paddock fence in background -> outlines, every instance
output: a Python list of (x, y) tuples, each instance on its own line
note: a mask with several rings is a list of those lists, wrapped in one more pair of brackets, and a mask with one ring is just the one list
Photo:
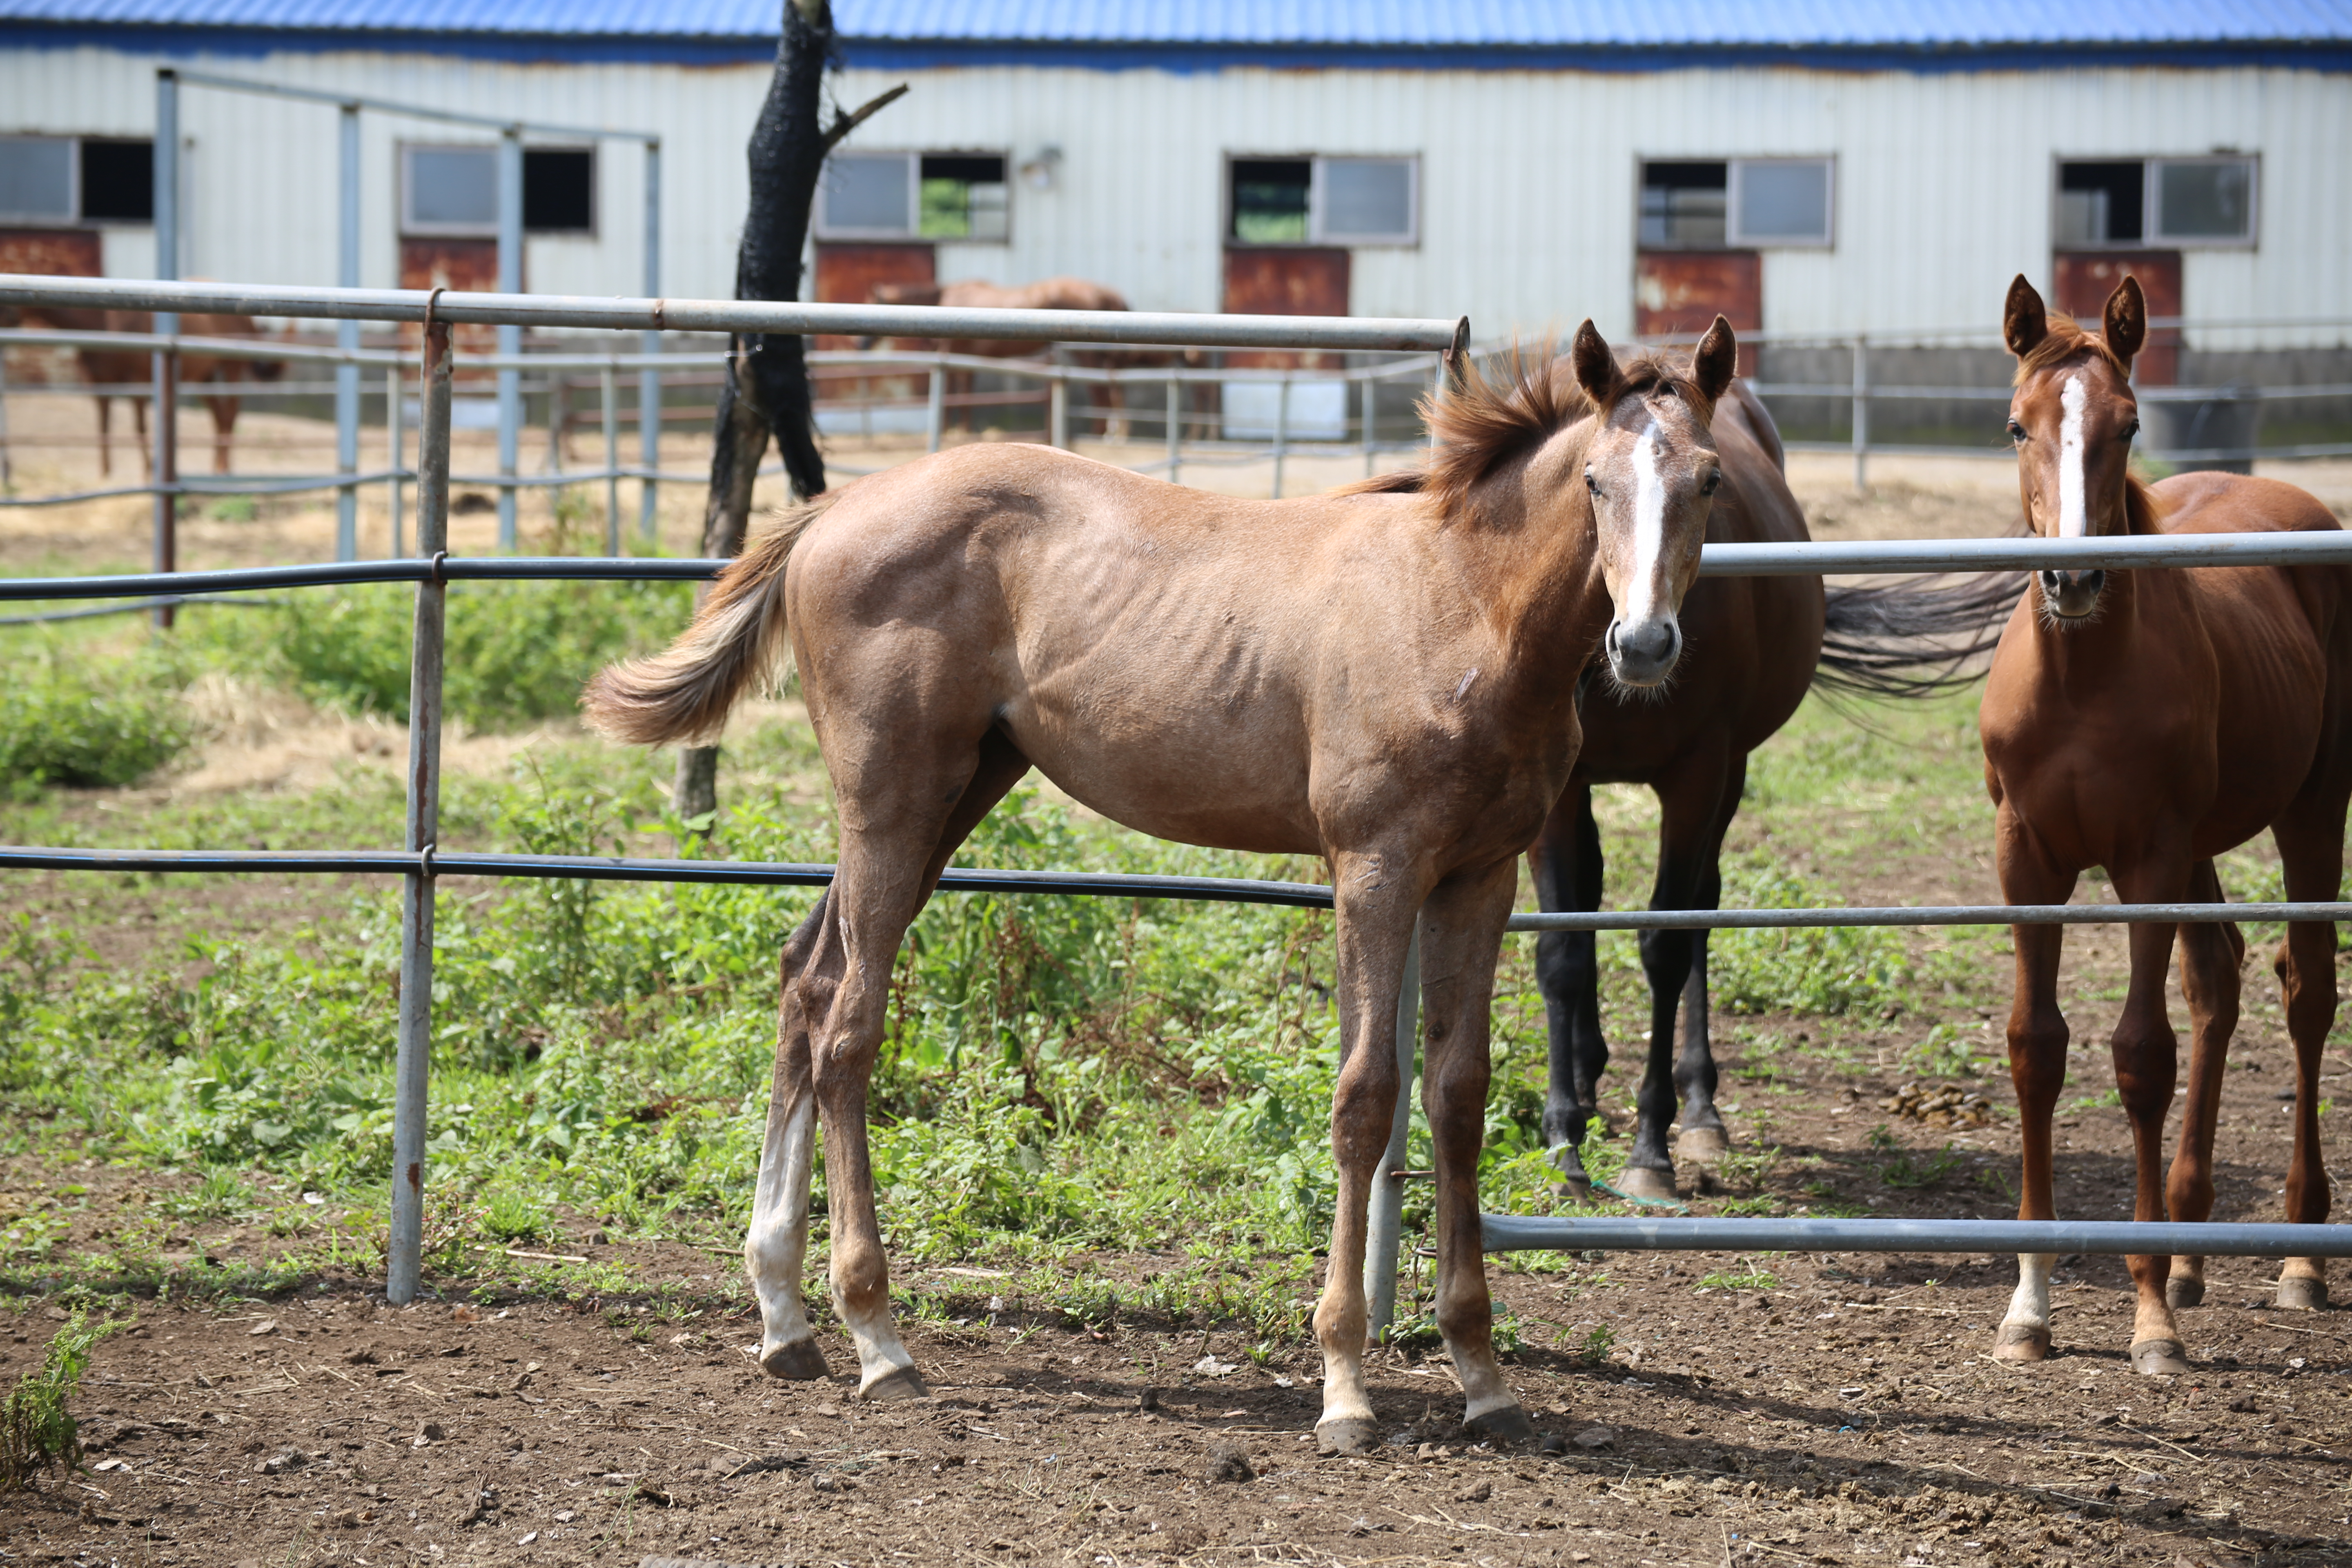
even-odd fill
[[(0, 276), (0, 304), (85, 303), (96, 296), (135, 309), (231, 311), (423, 323), (415, 556), (397, 559), (208, 572), (0, 580), (0, 600), (31, 602), (236, 595), (262, 589), (397, 581), (416, 584), (404, 848), (333, 852), (172, 851), (0, 847), (0, 868), (229, 874), (397, 874), (404, 879), (387, 1299), (404, 1305), (419, 1291), (436, 883), (444, 875), (824, 886), (834, 873), (828, 865), (442, 852), (437, 846), (445, 612), (451, 582), (501, 580), (707, 580), (723, 561), (607, 558), (449, 557), (446, 548), (455, 321), (525, 321), (539, 324), (753, 331), (835, 331), (1236, 347), (1465, 353), (1467, 321), (1018, 311), (438, 295), (394, 291), (272, 289)], [(1486, 1215), (1486, 1249), (1879, 1250), (1914, 1252), (2174, 1252), (2209, 1256), (2352, 1257), (2352, 1227), (2268, 1225), (1783, 1219), (1537, 1218)], [(1708, 545), (1702, 575), (2144, 568), (2352, 561), (2352, 534)], [(2303, 903), (1601, 911), (1515, 915), (1513, 931), (2352, 920), (2352, 903)], [(1332, 906), (1329, 887), (1262, 880), (956, 868), (942, 878), (941, 889)], [(1376, 1191), (1365, 1281), (1378, 1327), (1392, 1321), (1410, 1100), (1419, 1031), (1417, 957), (1408, 967), (1394, 1033), (1402, 1087)]]

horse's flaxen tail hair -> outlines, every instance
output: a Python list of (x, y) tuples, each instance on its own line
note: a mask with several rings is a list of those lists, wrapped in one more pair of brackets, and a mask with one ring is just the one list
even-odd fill
[(1989, 574), (1976, 576), (1909, 578), (1896, 584), (1826, 587), (1824, 637), (1813, 684), (1837, 695), (1916, 699), (1943, 695), (1974, 684), (2025, 588), (2025, 578), (2017, 574)]
[(790, 554), (809, 526), (836, 499), (830, 494), (784, 514), (724, 570), (689, 628), (662, 655), (610, 666), (589, 681), (581, 700), (589, 725), (608, 737), (629, 744), (704, 743), (715, 739), (734, 702), (770, 672), (781, 653), (786, 629), (782, 587)]

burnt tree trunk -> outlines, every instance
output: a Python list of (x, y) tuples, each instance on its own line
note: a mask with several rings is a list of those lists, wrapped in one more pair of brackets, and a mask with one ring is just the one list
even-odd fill
[[(856, 125), (908, 90), (902, 84), (851, 113), (836, 111), (831, 127), (820, 125), (824, 77), (839, 59), (828, 0), (785, 0), (775, 73), (748, 146), (750, 199), (739, 252), (736, 299), (786, 301), (799, 298), (803, 250), (816, 187), (826, 154)], [(705, 557), (732, 557), (743, 544), (756, 476), (772, 435), (796, 500), (813, 499), (826, 489), (824, 462), (816, 444), (804, 339), (799, 335), (737, 334), (730, 342), (729, 374), (720, 388), (702, 544)], [(678, 816), (692, 822), (716, 811), (717, 746), (689, 748), (680, 753), (673, 799)]]

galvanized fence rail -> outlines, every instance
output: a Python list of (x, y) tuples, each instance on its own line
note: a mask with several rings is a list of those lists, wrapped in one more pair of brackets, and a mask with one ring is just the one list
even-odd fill
[[(415, 584), (405, 846), (401, 851), (204, 852), (0, 847), (0, 869), (132, 870), (150, 872), (399, 874), (403, 879), (402, 983), (395, 1063), (394, 1186), (387, 1298), (398, 1305), (419, 1290), (435, 888), (439, 877), (554, 878), (815, 886), (831, 880), (831, 866), (443, 852), (436, 847), (446, 593), (452, 582), (499, 580), (704, 580), (725, 564), (707, 560), (451, 557), (446, 552), (452, 357), (449, 311), (420, 294), (282, 290), (236, 290), (239, 307), (265, 293), (278, 312), (425, 322), (416, 558), (230, 571), (0, 580), (0, 601), (79, 600), (387, 582)], [(2352, 1226), (2089, 1225), (2067, 1222), (1574, 1219), (1486, 1215), (1487, 1249), (1654, 1247), (1706, 1250), (2169, 1251), (2213, 1256), (2352, 1256)], [(2352, 563), (2352, 534), (1881, 542), (1876, 544), (1707, 546), (1702, 575), (2207, 566), (2303, 562)], [(1510, 920), (1512, 931), (2352, 920), (2352, 903), (2002, 906), (1524, 913)], [(580, 307), (588, 325), (678, 315), (735, 330), (853, 330), (882, 310), (907, 335), (1068, 338), (1073, 312), (967, 312), (954, 324), (906, 321), (927, 308), (736, 306), (719, 302), (590, 302)], [(1283, 347), (1373, 346), (1460, 352), (1467, 322), (1344, 322), (1315, 319), (1105, 316), (1098, 330), (1151, 333), (1150, 341)], [(942, 890), (1051, 893), (1329, 907), (1332, 890), (1316, 883), (957, 868), (942, 878)], [(1402, 1081), (1391, 1142), (1375, 1191), (1366, 1284), (1380, 1324), (1392, 1314), (1404, 1157), (1418, 1031), (1417, 962), (1409, 963), (1394, 1033)], [(224, 286), (119, 285), (149, 309), (221, 309)], [(0, 278), (0, 302), (44, 303), (89, 287), (66, 280)], [(549, 320), (550, 300), (526, 296), (535, 320)], [(463, 319), (484, 320), (482, 297), (473, 296)]]

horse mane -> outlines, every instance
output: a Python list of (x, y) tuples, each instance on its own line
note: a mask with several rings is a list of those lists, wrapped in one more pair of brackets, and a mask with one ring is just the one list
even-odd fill
[[(1384, 474), (1340, 486), (1334, 494), (1422, 493), (1442, 516), (1449, 516), (1468, 501), (1477, 486), (1512, 460), (1531, 452), (1594, 410), (1592, 400), (1577, 383), (1570, 364), (1547, 340), (1529, 352), (1516, 343), (1502, 356), (1498, 374), (1491, 377), (1468, 360), (1441, 395), (1423, 395), (1419, 408), (1433, 437), (1433, 448), (1425, 468)], [(1640, 348), (1618, 363), (1617, 398), (1668, 388), (1697, 410), (1703, 421), (1711, 416), (1712, 405), (1691, 377), (1687, 356)]]
[[(2099, 334), (2084, 331), (2074, 320), (2060, 313), (2048, 317), (2044, 337), (2020, 358), (2011, 384), (2021, 385), (2030, 375), (2054, 368), (2078, 354), (2088, 354), (2107, 365), (2122, 382), (2129, 383), (2130, 367)], [(2153, 534), (2167, 508), (2138, 476), (2126, 470), (2125, 480), (2125, 511), (2128, 534)]]

